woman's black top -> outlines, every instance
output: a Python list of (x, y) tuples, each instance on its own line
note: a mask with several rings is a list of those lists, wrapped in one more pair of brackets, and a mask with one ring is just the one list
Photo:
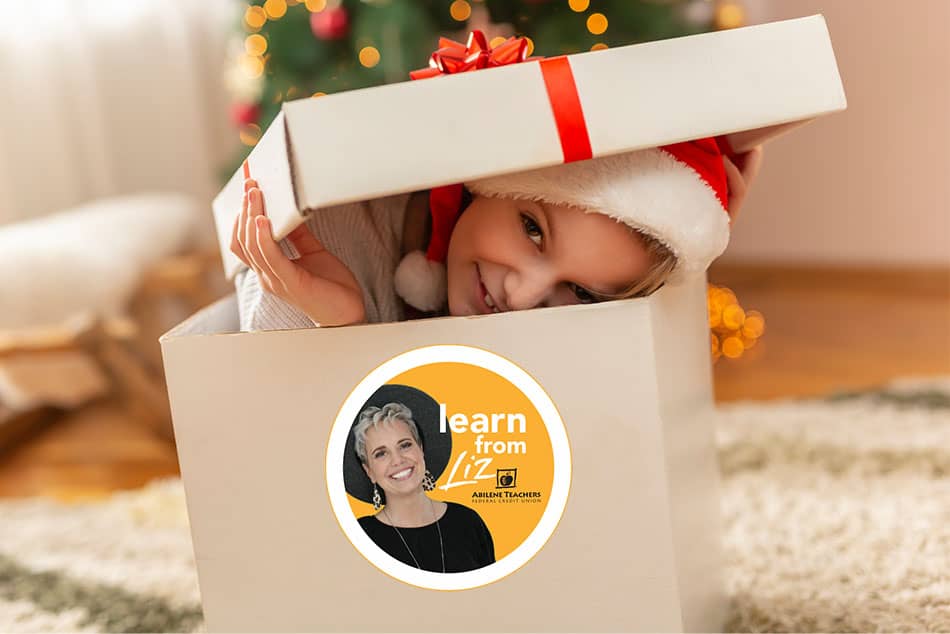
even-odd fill
[(438, 521), (438, 529), (436, 523), (414, 528), (398, 528), (398, 534), (394, 527), (380, 521), (372, 515), (359, 518), (359, 523), (370, 538), (388, 554), (410, 566), (417, 567), (409, 549), (423, 571), (443, 572), (442, 553), (440, 549), (439, 528), (441, 532), (445, 559), (445, 572), (463, 572), (479, 568), (495, 562), (493, 539), (487, 527), (477, 512), (465, 506), (447, 501), (447, 510)]

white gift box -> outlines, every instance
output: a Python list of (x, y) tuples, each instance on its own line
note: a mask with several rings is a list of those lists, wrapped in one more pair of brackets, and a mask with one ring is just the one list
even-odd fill
[[(697, 275), (646, 298), (500, 314), (293, 331), (239, 333), (234, 298), (209, 306), (162, 337), (162, 347), (208, 631), (714, 631), (724, 625), (725, 599), (720, 575), (718, 481), (711, 423), (712, 397), (705, 278)], [(470, 364), (502, 377), (527, 398), (544, 442), (520, 462), (523, 480), (534, 475), (525, 465), (544, 464), (538, 518), (506, 551), (500, 538), (521, 535), (496, 518), (531, 512), (525, 504), (509, 512), (474, 502), (496, 537), (497, 562), (479, 570), (459, 573), (423, 572), (390, 562), (360, 531), (343, 490), (341, 445), (368, 389), (436, 363)], [(322, 207), (560, 163), (565, 153), (537, 63), (529, 63), (286, 103), (250, 157), (251, 172), (267, 194), (269, 213), (280, 237)], [(594, 157), (725, 133), (739, 150), (802, 121), (846, 107), (824, 20), (817, 17), (569, 56)], [(215, 215), (229, 271), (237, 264), (227, 249), (242, 190), (239, 171), (215, 200)], [(452, 425), (454, 459), (476, 428)], [(499, 499), (509, 494), (500, 477), (477, 485)], [(433, 496), (447, 495), (456, 472), (447, 467)]]

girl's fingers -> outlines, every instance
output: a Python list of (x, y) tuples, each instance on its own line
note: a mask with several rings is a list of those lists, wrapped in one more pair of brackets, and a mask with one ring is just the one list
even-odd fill
[(732, 221), (736, 220), (746, 195), (746, 184), (742, 174), (737, 166), (730, 159), (723, 157), (724, 165), (727, 177), (727, 181), (729, 192), (729, 207), (728, 212)]
[(256, 216), (255, 221), (255, 234), (256, 238), (255, 249), (255, 254), (264, 274), (270, 279), (273, 287), (273, 293), (283, 297), (287, 296), (287, 286), (282, 277), (275, 269), (272, 263), (276, 261), (275, 252), (283, 256), (282, 252), (272, 236), (269, 220), (263, 216)]
[[(235, 225), (234, 235), (232, 239), (232, 251), (249, 266), (251, 265), (246, 247), (247, 233), (246, 229), (248, 220), (249, 210), (249, 191), (257, 186), (256, 180), (248, 178), (244, 183), (244, 194), (242, 198), (242, 208)], [(237, 250), (235, 250), (235, 240), (237, 243)]]
[(293, 264), (283, 253), (273, 238), (269, 221), (264, 214), (264, 198), (259, 188), (253, 187), (248, 191), (249, 203), (245, 248), (254, 264), (254, 268), (266, 290), (275, 295), (286, 297), (288, 291), (285, 279), (292, 273)]
[(258, 185), (256, 180), (248, 178), (245, 182), (245, 190), (250, 197), (252, 190), (256, 190), (257, 194), (250, 200), (254, 203), (251, 209), (257, 214), (266, 215), (266, 207), (263, 194)]
[(248, 192), (249, 202), (249, 211), (245, 227), (245, 238), (243, 245), (251, 261), (252, 266), (259, 275), (263, 272), (266, 272), (266, 266), (259, 252), (257, 233), (257, 226), (256, 219), (262, 215), (260, 209), (260, 201), (261, 195), (259, 189), (253, 188)]
[(269, 252), (276, 252), (282, 254), (279, 247), (273, 239), (271, 232), (269, 220), (260, 213), (259, 203), (261, 199), (259, 188), (251, 191), (254, 206), (248, 231), (248, 249), (255, 263), (258, 275), (268, 280), (271, 293), (280, 296), (286, 296), (286, 285), (270, 263), (276, 259), (272, 254), (269, 258), (264, 255), (262, 247), (269, 247)]
[(729, 211), (731, 219), (735, 220), (760, 169), (763, 157), (763, 150), (761, 146), (757, 146), (747, 152), (736, 157), (736, 163), (727, 158), (723, 158), (726, 171), (730, 193), (729, 202)]
[(287, 238), (293, 245), (299, 254), (303, 256), (321, 252), (325, 250), (321, 242), (314, 236), (305, 223), (299, 226), (290, 233)]
[(288, 295), (293, 295), (293, 291), (296, 287), (297, 272), (295, 263), (285, 255), (273, 238), (270, 220), (265, 217), (257, 218), (258, 230), (258, 249), (267, 269), (271, 272), (276, 284), (280, 286), (280, 290)]
[(762, 146), (757, 146), (743, 156), (743, 163), (740, 167), (747, 189), (750, 187), (756, 178), (761, 166), (764, 154)]

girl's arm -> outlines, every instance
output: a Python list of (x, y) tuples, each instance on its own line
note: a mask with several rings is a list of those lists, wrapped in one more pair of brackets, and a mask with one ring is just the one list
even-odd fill
[(318, 326), (336, 326), (360, 323), (365, 320), (365, 310), (360, 287), (350, 270), (337, 258), (325, 249), (319, 240), (302, 224), (287, 237), (301, 256), (294, 261), (287, 257), (273, 238), (270, 221), (266, 216), (263, 195), (255, 180), (250, 178), (245, 180), (241, 212), (236, 220), (232, 234), (231, 251), (256, 273), (264, 290), (280, 298), (301, 310)]

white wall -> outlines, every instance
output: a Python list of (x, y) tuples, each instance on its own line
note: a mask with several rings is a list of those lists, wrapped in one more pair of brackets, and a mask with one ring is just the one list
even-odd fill
[[(235, 149), (236, 138), (227, 120), (228, 101), (224, 88), (225, 44), (241, 8), (234, 0), (171, 2), (164, 0), (51, 0), (47, 2), (19, 3), (0, 23), (0, 225), (48, 214), (102, 197), (150, 191), (186, 192), (207, 205), (220, 186), (217, 170)], [(0, 0), (0, 7), (9, 8), (6, 0)]]
[(762, 172), (743, 212), (724, 260), (899, 266), (950, 266), (950, 0), (915, 0), (911, 3), (888, 0), (743, 0), (751, 23), (824, 13), (829, 26), (849, 104), (848, 110), (808, 125), (768, 144)]

